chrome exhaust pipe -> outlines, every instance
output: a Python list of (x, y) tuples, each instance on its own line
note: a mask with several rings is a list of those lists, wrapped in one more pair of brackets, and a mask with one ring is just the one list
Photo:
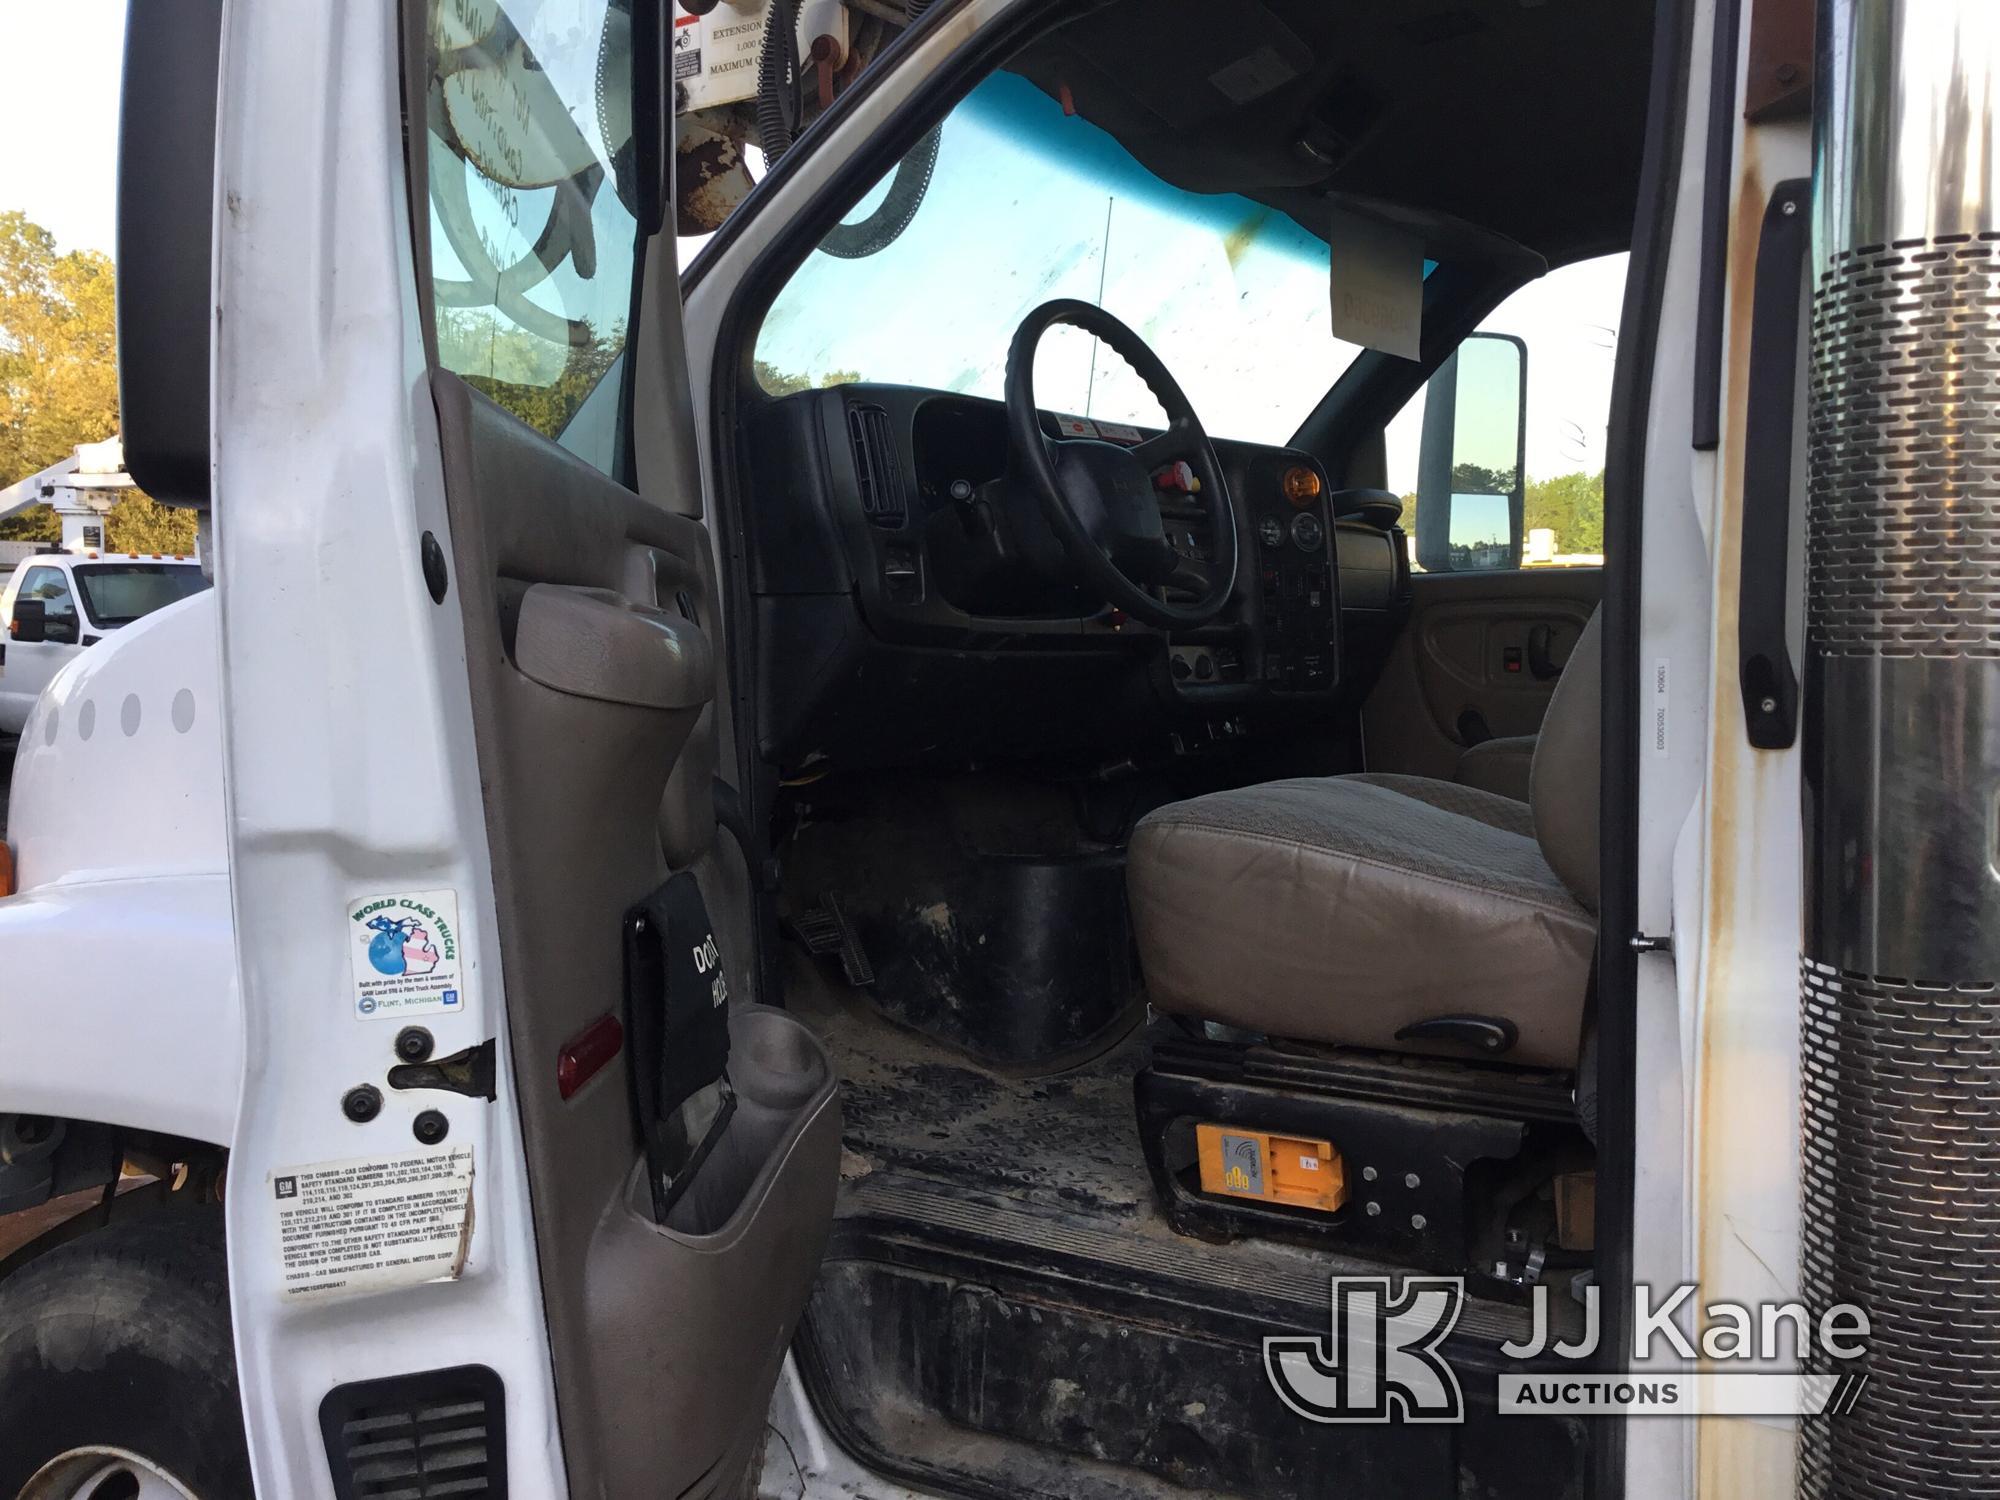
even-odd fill
[(1851, 1415), (1801, 1423), (1798, 1488), (1812, 1500), (2000, 1493), (2000, 213), (2000, 0), (1821, 0), (1818, 13), (1805, 597), (1802, 1281), (1810, 1305), (1859, 1304), (1871, 1317), (1866, 1388)]

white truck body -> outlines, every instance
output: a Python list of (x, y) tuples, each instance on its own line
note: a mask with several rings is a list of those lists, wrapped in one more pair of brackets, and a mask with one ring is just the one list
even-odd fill
[[(0, 587), (0, 708), (0, 734), (20, 734), (38, 698), (63, 668), (88, 648), (160, 607), (209, 586), (200, 563), (196, 559), (161, 555), (78, 553), (53, 550), (33, 553), (20, 562)], [(47, 620), (40, 639), (24, 639), (15, 622), (18, 602), (24, 598), (40, 600)]]

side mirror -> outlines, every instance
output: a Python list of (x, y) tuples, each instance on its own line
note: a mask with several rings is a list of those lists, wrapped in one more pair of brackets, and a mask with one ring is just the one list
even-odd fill
[(1523, 340), (1509, 335), (1478, 333), (1468, 336), (1427, 383), (1418, 471), (1416, 561), (1423, 570), (1433, 572), (1518, 569), (1521, 564), (1525, 483), (1527, 350)]
[(20, 643), (41, 643), (48, 639), (46, 622), (45, 601), (38, 599), (20, 599), (16, 601), (9, 631), (10, 639)]

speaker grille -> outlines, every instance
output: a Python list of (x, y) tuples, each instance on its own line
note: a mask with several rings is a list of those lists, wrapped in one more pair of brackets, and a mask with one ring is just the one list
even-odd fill
[[(2000, 1233), (2000, 993), (1993, 984), (1932, 984), (1843, 972), (1809, 961), (1802, 968), (1803, 1293), (1815, 1316), (1836, 1303), (1857, 1302), (1870, 1314), (1865, 1387), (1851, 1413), (1806, 1420), (1800, 1438), (1800, 1492), (1814, 1500), (1911, 1495), (2000, 1496)], [(1832, 1371), (1837, 1363), (1815, 1355), (1811, 1367)]]
[(1839, 251), (1821, 277), (1813, 303), (1809, 442), (1808, 619), (1812, 642), (1824, 656), (1931, 656), (2000, 658), (2000, 325), (2000, 234), (1989, 231)]
[(320, 1415), (335, 1493), (344, 1500), (503, 1500), (507, 1493), (503, 1386), (497, 1373), (483, 1366), (465, 1366), (413, 1375), (342, 1385), (323, 1398)]

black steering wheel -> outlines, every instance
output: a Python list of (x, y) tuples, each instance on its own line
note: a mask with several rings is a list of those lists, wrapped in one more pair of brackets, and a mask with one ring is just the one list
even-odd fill
[[(1138, 620), (1166, 629), (1202, 625), (1218, 616), (1234, 590), (1238, 564), (1237, 529), (1221, 466), (1192, 406), (1156, 355), (1137, 334), (1108, 312), (1080, 300), (1058, 299), (1036, 308), (1023, 320), (1008, 350), (1005, 384), (1010, 440), (1015, 460), (1030, 481), (1044, 515), (1078, 572), (1110, 603)], [(1044, 433), (1033, 387), (1034, 356), (1044, 332), (1060, 323), (1094, 334), (1131, 365), (1167, 413), (1167, 430), (1132, 447), (1101, 440), (1051, 438)], [(1155, 476), (1183, 461), (1200, 484), (1191, 498), (1205, 511), (1210, 540), (1206, 567), (1195, 567), (1172, 547), (1163, 524)], [(1172, 603), (1154, 591), (1177, 577), (1187, 586), (1204, 588), (1194, 603)]]

